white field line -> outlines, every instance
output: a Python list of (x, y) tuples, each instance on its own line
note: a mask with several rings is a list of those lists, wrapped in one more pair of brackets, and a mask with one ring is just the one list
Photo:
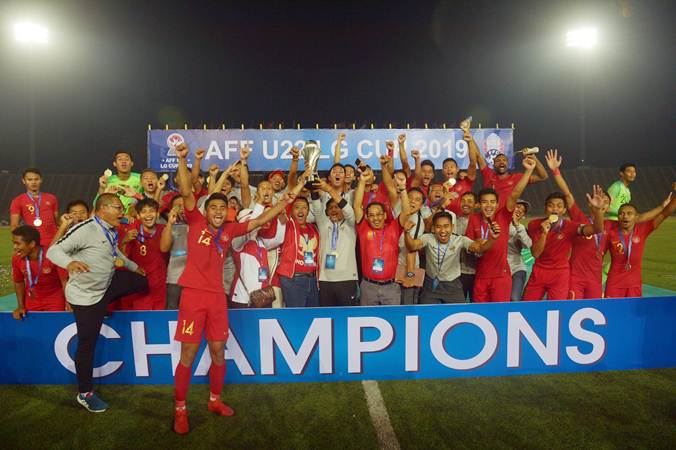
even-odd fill
[(391, 424), (387, 410), (385, 406), (383, 398), (376, 381), (368, 380), (364, 380), (362, 383), (369, 411), (373, 425), (376, 431), (380, 449), (399, 450), (400, 446), (397, 438)]

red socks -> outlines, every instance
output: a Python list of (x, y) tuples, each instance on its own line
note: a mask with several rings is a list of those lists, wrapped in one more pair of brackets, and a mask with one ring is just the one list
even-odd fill
[(210, 383), (210, 392), (212, 396), (219, 397), (222, 391), (225, 376), (226, 368), (225, 363), (221, 365), (217, 365), (212, 362), (209, 373)]
[(175, 376), (175, 398), (177, 402), (182, 402), (184, 406), (189, 386), (191, 375), (191, 367), (187, 367), (183, 365), (179, 362), (176, 368), (174, 376)]

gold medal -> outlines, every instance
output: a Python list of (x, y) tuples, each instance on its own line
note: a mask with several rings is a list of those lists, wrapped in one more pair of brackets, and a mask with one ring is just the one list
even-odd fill
[(106, 169), (104, 172), (104, 176), (107, 177), (111, 177), (112, 175), (112, 171), (110, 169)]
[(553, 224), (558, 222), (559, 220), (559, 216), (555, 214), (551, 214), (548, 218), (548, 221)]
[(40, 218), (36, 218), (33, 222), (33, 225), (36, 227), (40, 227), (42, 224), (43, 223), (41, 219)]
[(115, 258), (114, 261), (114, 265), (119, 268), (124, 267), (124, 260), (120, 258)]

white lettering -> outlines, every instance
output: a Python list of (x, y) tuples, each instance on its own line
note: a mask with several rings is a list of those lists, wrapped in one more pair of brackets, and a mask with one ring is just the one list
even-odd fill
[(415, 372), (419, 370), (419, 316), (406, 316), (405, 327), (406, 325), (405, 346), (405, 370), (408, 372)]
[[(434, 356), (441, 364), (452, 369), (463, 370), (467, 370), (477, 368), (485, 364), (493, 357), (498, 346), (498, 337), (496, 329), (490, 321), (483, 316), (473, 313), (458, 313), (449, 316), (441, 321), (434, 329), (430, 338), (430, 347)], [(476, 326), (481, 330), (484, 335), (484, 345), (481, 351), (473, 357), (463, 360), (454, 358), (447, 353), (444, 346), (444, 340), (446, 335), (452, 328), (461, 323), (468, 323)]]
[[(373, 352), (378, 352), (388, 347), (391, 343), (394, 337), (394, 333), (392, 325), (384, 319), (377, 317), (348, 317), (347, 331), (348, 353), (348, 373), (362, 373), (362, 353)], [(375, 341), (362, 341), (362, 328), (375, 328), (379, 331), (380, 335)]]
[(549, 366), (559, 364), (559, 311), (547, 311), (546, 339), (546, 344), (543, 344), (530, 325), (520, 312), (508, 312), (507, 349), (507, 367), (519, 367), (521, 358), (521, 341), (520, 336), (523, 335), (544, 363)]
[(279, 322), (275, 319), (260, 319), (259, 324), (261, 363), (261, 375), (272, 375), (276, 373), (274, 348), (276, 344), (288, 366), (293, 374), (301, 374), (305, 368), (315, 347), (318, 346), (319, 358), (319, 372), (323, 374), (333, 373), (332, 318), (314, 318), (297, 353), (295, 352)]
[[(225, 155), (225, 159), (228, 160), (233, 159), (230, 154), (235, 153), (236, 156), (237, 155), (239, 154), (239, 148), (238, 141), (236, 140), (226, 140), (224, 144)], [(235, 159), (237, 159), (237, 157), (234, 158)]]
[(205, 160), (209, 160), (213, 157), (217, 157), (217, 158), (222, 160), (223, 159), (223, 155), (217, 142), (217, 141), (212, 140), (208, 148), (205, 158)]
[(150, 374), (148, 363), (148, 355), (154, 355), (167, 354), (171, 355), (172, 367), (172, 374), (180, 360), (180, 342), (174, 341), (173, 337), (175, 333), (177, 321), (168, 321), (168, 327), (169, 343), (163, 344), (148, 344), (145, 328), (145, 323), (140, 321), (132, 321), (130, 324), (136, 376), (143, 377), (148, 377)]
[(370, 151), (366, 152), (368, 151), (363, 150), (364, 147), (373, 147), (373, 143), (369, 140), (363, 140), (358, 142), (357, 147), (357, 153), (359, 158), (362, 159), (368, 159), (372, 157), (374, 152)]
[(582, 308), (574, 313), (569, 320), (569, 330), (572, 336), (584, 342), (589, 342), (592, 346), (592, 350), (587, 354), (581, 353), (578, 346), (567, 346), (566, 351), (567, 355), (574, 363), (586, 365), (596, 363), (605, 355), (606, 345), (604, 338), (600, 335), (582, 328), (582, 323), (586, 320), (591, 320), (596, 325), (607, 325), (605, 316), (599, 311), (593, 308)]
[[(77, 333), (77, 325), (74, 322), (63, 329), (56, 338), (54, 344), (54, 349), (57, 359), (61, 364), (65, 368), (74, 374), (76, 373), (75, 368), (75, 364), (68, 351), (68, 345), (71, 340)], [(93, 377), (98, 378), (107, 376), (115, 372), (123, 365), (123, 361), (110, 361), (99, 367), (94, 367), (93, 372)], [(102, 324), (100, 334), (109, 339), (120, 339), (121, 337), (115, 330), (106, 324)]]

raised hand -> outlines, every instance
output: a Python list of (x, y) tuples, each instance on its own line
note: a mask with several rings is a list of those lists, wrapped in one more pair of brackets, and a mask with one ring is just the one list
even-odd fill
[(341, 132), (342, 133), (339, 133), (338, 137), (338, 141), (344, 141), (346, 136), (345, 133)]
[(420, 158), (420, 151), (415, 149), (414, 148), (411, 152), (411, 156), (416, 160), (419, 160)]
[(189, 152), (189, 148), (186, 143), (182, 143), (175, 147), (175, 152), (178, 158), (186, 158)]
[(71, 225), (75, 219), (69, 214), (66, 213), (61, 215), (60, 219), (61, 227), (67, 227)]
[[(379, 158), (380, 163), (382, 167), (384, 167), (390, 162), (391, 158), (387, 155), (381, 155)], [(390, 142), (391, 144), (391, 141), (387, 141)], [(393, 146), (393, 143), (392, 144)]]
[(195, 158), (196, 160), (200, 160), (204, 158), (205, 154), (205, 150), (202, 148), (198, 148), (195, 153)]
[(169, 212), (167, 218), (167, 223), (171, 225), (173, 225), (177, 222), (178, 218), (178, 208), (174, 207)]
[(598, 185), (593, 185), (592, 193), (591, 197), (587, 192), (586, 196), (590, 207), (597, 209), (600, 209), (603, 204), (603, 189)]
[(330, 192), (331, 188), (327, 182), (322, 178), (319, 179), (315, 181), (315, 183), (317, 186), (319, 190), (326, 192)]
[(166, 186), (166, 180), (162, 177), (160, 177), (158, 181), (158, 191), (161, 192), (163, 191)]
[(394, 142), (390, 140), (387, 140), (386, 143), (386, 147), (388, 151), (388, 153), (390, 153), (394, 152)]
[[(672, 197), (672, 192), (670, 192), (667, 198), (663, 201), (662, 205), (663, 209), (664, 207), (665, 209), (670, 202)], [(675, 187), (676, 189), (676, 186)]]
[[(298, 160), (300, 152), (298, 147), (294, 146), (291, 149), (292, 158), (295, 160)], [(340, 140), (340, 136), (339, 134), (339, 138)]]
[(219, 169), (219, 168), (218, 164), (214, 164), (211, 164), (208, 170), (209, 176), (214, 177), (218, 173)]
[(107, 188), (108, 182), (108, 176), (104, 174), (98, 179), (100, 188), (105, 190)]
[(240, 160), (245, 161), (247, 160), (251, 152), (251, 149), (248, 147), (241, 147), (239, 152)]
[(473, 137), (469, 129), (465, 129), (464, 131), (463, 129), (463, 140), (469, 143), (470, 142), (473, 140)]
[(547, 151), (545, 158), (548, 166), (552, 171), (553, 171), (559, 168), (562, 162), (562, 158), (558, 154), (557, 149), (551, 149)]
[(522, 164), (524, 168), (528, 171), (532, 171), (536, 168), (536, 163), (535, 159), (530, 156), (528, 156), (523, 159)]
[(406, 139), (406, 134), (401, 133), (400, 136), (399, 134), (397, 139), (399, 144), (402, 145), (405, 143)]

